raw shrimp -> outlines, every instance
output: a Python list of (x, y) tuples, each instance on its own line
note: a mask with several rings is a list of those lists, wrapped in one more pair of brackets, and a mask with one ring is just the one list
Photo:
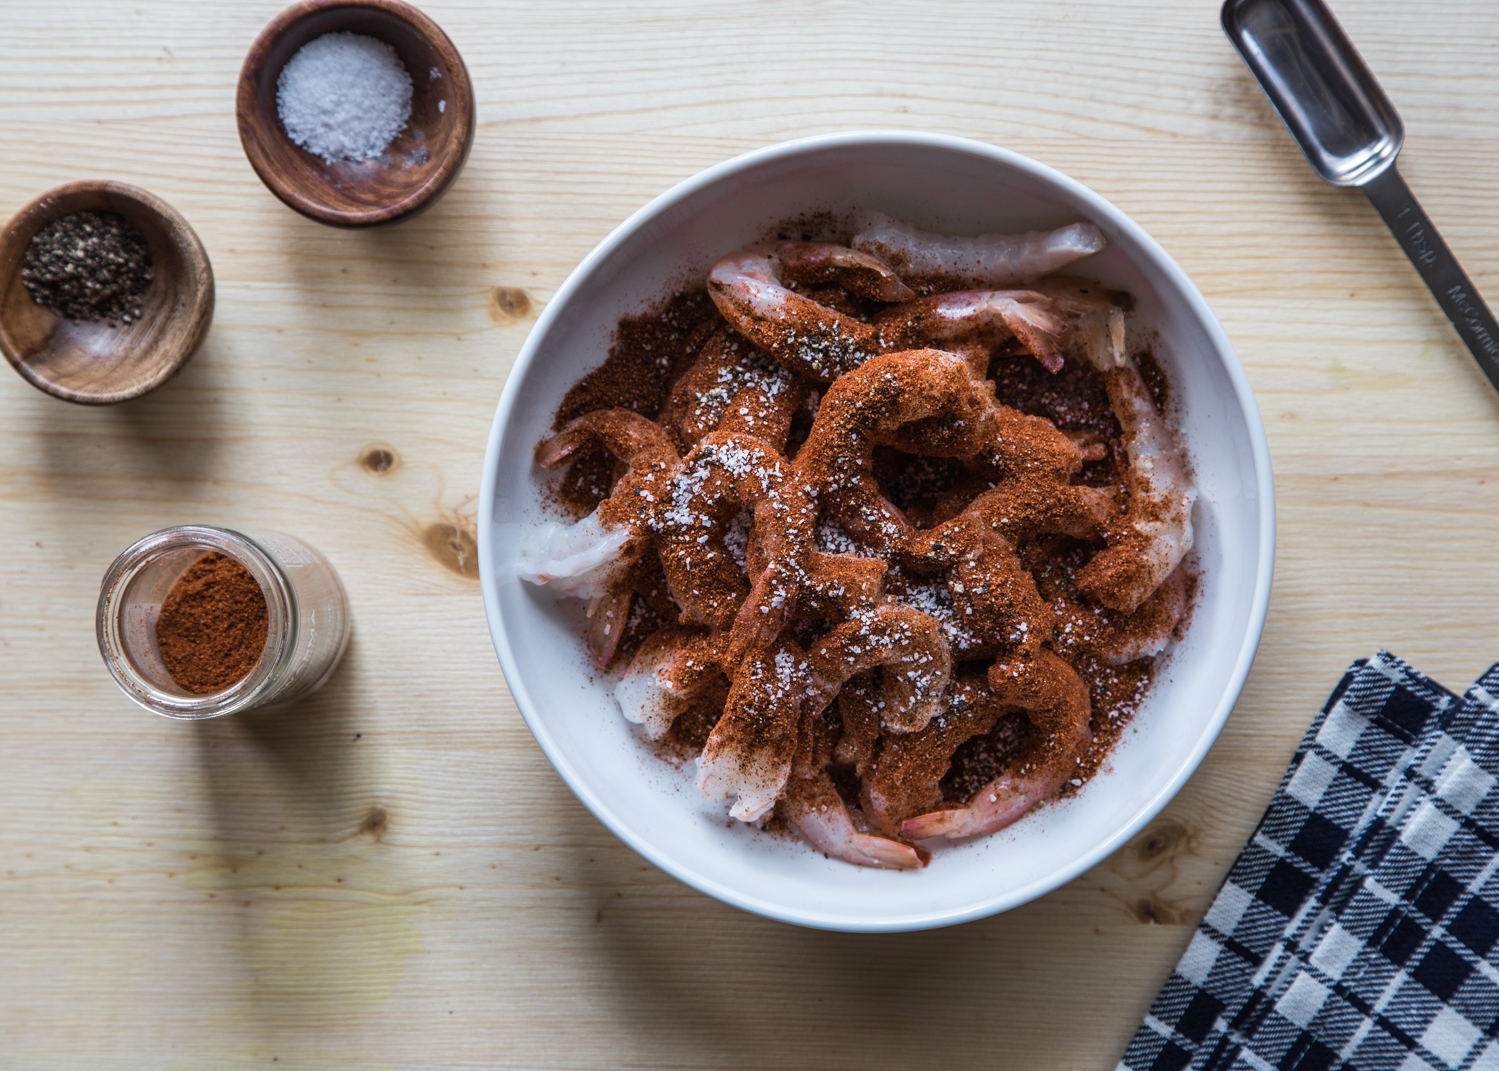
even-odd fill
[(770, 245), (770, 252), (780, 277), (793, 282), (810, 286), (837, 287), (873, 301), (888, 303), (904, 301), (914, 297), (914, 293), (887, 264), (875, 256), (836, 243), (801, 241), (781, 241)]
[(1026, 569), (1008, 540), (971, 510), (950, 521), (912, 537), (911, 554), (924, 565), (943, 568), (955, 618), (974, 634), (983, 649), (991, 653), (1003, 645), (1033, 658), (1041, 645), (1051, 639), (1056, 620), (1054, 611), (1038, 591), (1031, 573)]
[(867, 673), (850, 678), (838, 695), (837, 708), (842, 730), (829, 757), (831, 764), (851, 769), (860, 780), (866, 777), (874, 760), (876, 746), (880, 739), (880, 706), (885, 703), (878, 672)]
[(957, 838), (992, 833), (1014, 822), (1037, 804), (1053, 796), (1075, 772), (1079, 758), (1091, 743), (1089, 689), (1069, 664), (1049, 650), (1042, 650), (1032, 663), (996, 663), (988, 672), (989, 683), (1000, 703), (1024, 710), (1032, 724), (1026, 747), (1010, 769), (981, 789), (965, 807), (939, 810), (901, 822), (900, 836), (914, 840), (939, 836)]
[(1101, 231), (1092, 224), (1074, 223), (1050, 232), (1029, 232), (1021, 234), (984, 234), (973, 237), (952, 237), (922, 231), (875, 210), (860, 212), (851, 245), (892, 265), (906, 281), (927, 290), (981, 287), (1006, 287), (1036, 279), (1103, 250), (1107, 244)]
[[(607, 500), (589, 516), (567, 527), (553, 523), (529, 531), (520, 551), (520, 576), (532, 583), (546, 585), (559, 594), (594, 599), (602, 598), (620, 579), (643, 548), (640, 527), (633, 517), (611, 510)], [(616, 488), (611, 500), (632, 488), (634, 484), (675, 468), (680, 462), (668, 436), (659, 425), (626, 409), (607, 409), (579, 416), (553, 437), (543, 440), (535, 450), (536, 463), (551, 469), (571, 459), (578, 450), (597, 440), (629, 468)]]
[[(1099, 229), (1083, 223), (1052, 232), (946, 239), (868, 212), (852, 247), (819, 242), (765, 242), (722, 258), (710, 272), (708, 297), (673, 302), (637, 355), (652, 387), (637, 399), (626, 377), (609, 389), (657, 422), (623, 408), (581, 416), (537, 448), (537, 462), (551, 468), (599, 442), (623, 464), (611, 493), (587, 519), (533, 535), (522, 562), (528, 580), (591, 599), (587, 643), (597, 665), (628, 661), (614, 689), (622, 712), (650, 740), (698, 752), (695, 785), (739, 821), (761, 823), (773, 811), (819, 851), (856, 865), (914, 870), (930, 858), (915, 838), (974, 836), (1003, 828), (1094, 766), (1089, 685), (1108, 703), (1098, 723), (1116, 726), (1150, 673), (1136, 662), (1165, 651), (1186, 612), (1193, 490), (1183, 457), (1124, 343), (1125, 295), (1082, 280), (1040, 276), (1105, 247)], [(1072, 365), (1055, 380), (1008, 359), (1023, 348), (1051, 373)], [(945, 777), (963, 790), (992, 777), (977, 794), (944, 803)], [(643, 643), (628, 660), (615, 657), (626, 626)], [(1001, 403), (999, 397), (1052, 415), (1070, 431)], [(1115, 453), (1123, 477), (1096, 487)], [(1099, 403), (1100, 376), (1122, 435)]]
[(788, 289), (787, 282), (799, 279), (814, 283), (832, 282), (870, 300), (888, 302), (905, 301), (915, 296), (888, 266), (873, 257), (842, 246), (825, 243), (777, 242), (756, 244), (716, 262), (708, 278), (709, 293), (722, 314), (737, 331), (788, 368), (822, 382), (830, 382), (878, 352), (875, 331), (866, 324)]
[(809, 618), (847, 617), (872, 608), (880, 601), (884, 593), (884, 578), (889, 566), (883, 560), (814, 551), (809, 554), (807, 573), (794, 604), (797, 617)]
[(963, 611), (954, 606), (953, 595), (945, 577), (910, 576), (903, 573), (898, 584), (890, 588), (889, 593), (891, 600), (921, 611), (936, 621), (948, 643), (955, 661), (975, 659), (992, 656), (994, 652), (993, 644), (972, 626), (971, 618)]
[[(725, 318), (740, 333), (792, 371), (829, 383), (876, 355), (940, 344), (961, 353), (977, 379), (983, 379), (989, 356), (997, 345), (1017, 337), (1050, 372), (1058, 371), (1064, 362), (1060, 336), (1067, 322), (1046, 295), (1027, 290), (976, 290), (919, 298), (896, 278), (890, 267), (872, 256), (832, 244), (783, 242), (758, 244), (719, 260), (709, 275), (709, 291)], [(879, 313), (868, 323), (790, 289), (785, 281), (833, 282), (872, 301), (900, 303)]]
[(1022, 478), (1004, 481), (973, 499), (963, 511), (977, 516), (1012, 543), (1017, 545), (1038, 535), (1065, 535), (1088, 541), (1099, 541), (1120, 516), (1111, 490), (1050, 480), (1040, 487), (1036, 481)]
[(637, 536), (627, 527), (604, 528), (596, 511), (572, 525), (550, 523), (528, 530), (523, 539), (518, 558), (518, 575), (530, 583), (547, 586), (557, 595), (601, 599), (622, 579), (631, 562), (625, 553)]
[(1157, 407), (1136, 363), (1125, 348), (1124, 311), (1116, 306), (1088, 313), (1084, 328), (1086, 354), (1105, 379), (1112, 407), (1123, 431), (1123, 443), (1129, 459), (1127, 513), (1122, 531), (1076, 575), (1079, 590), (1104, 605), (1127, 614), (1137, 609), (1178, 566), (1193, 544), (1192, 512), (1197, 496), (1181, 452)]
[(970, 290), (919, 298), (884, 310), (871, 320), (881, 349), (886, 352), (933, 346), (957, 352), (965, 358), (975, 379), (984, 380), (992, 353), (1002, 344), (1016, 338), (1049, 372), (1058, 372), (1064, 365), (1063, 335), (1068, 323), (1049, 297), (1031, 290)]
[(845, 617), (872, 609), (883, 597), (883, 579), (889, 565), (883, 560), (821, 551), (815, 545), (816, 502), (807, 481), (794, 471), (777, 496), (775, 524), (755, 527), (758, 535), (747, 547), (747, 561), (754, 583), (732, 626), (728, 662), (736, 665), (749, 651), (771, 645), (792, 614), (810, 618)]
[[(885, 498), (872, 472), (874, 447), (885, 442), (922, 455), (975, 458), (1001, 472), (1023, 473), (1032, 479), (1051, 478), (1060, 488), (1081, 463), (1081, 452), (1049, 423), (996, 404), (987, 386), (974, 380), (960, 360), (941, 351), (925, 350), (881, 356), (839, 380), (823, 397), (813, 432), (796, 457), (796, 479), (783, 499), (786, 516), (803, 523), (797, 539), (781, 536), (785, 556), (772, 555), (764, 590), (746, 601), (739, 614), (737, 652), (769, 641), (778, 631), (795, 600), (807, 589), (818, 554), (806, 546), (805, 521), (827, 511), (860, 545), (883, 557), (906, 552), (915, 531), (902, 512)], [(1064, 500), (1071, 493), (1060, 489), (1055, 496)]]
[(730, 810), (731, 817), (748, 822), (758, 821), (773, 808), (789, 778), (796, 748), (803, 697), (808, 685), (806, 652), (784, 636), (770, 647), (753, 652), (736, 668), (725, 711), (710, 735), (698, 762), (697, 788), (710, 800), (737, 798)]
[(670, 402), (661, 422), (673, 425), (686, 445), (694, 446), (712, 431), (739, 431), (752, 434), (779, 450), (784, 449), (794, 415), (809, 395), (806, 381), (754, 348), (748, 341), (724, 328), (714, 333), (672, 390)]
[(1170, 643), (1175, 630), (1185, 613), (1187, 605), (1187, 581), (1184, 569), (1178, 566), (1136, 610), (1127, 614), (1083, 606), (1068, 598), (1060, 597), (1055, 600), (1059, 621), (1057, 632), (1058, 641), (1093, 654), (1106, 664), (1123, 665), (1135, 660), (1160, 654)]
[(652, 634), (638, 650), (615, 688), (615, 696), (626, 719), (645, 728), (648, 739), (657, 740), (665, 736), (678, 715), (690, 705), (691, 701), (722, 675), (721, 662), (726, 638), (721, 634), (710, 634), (668, 625)]
[(819, 713), (829, 705), (846, 681), (855, 675), (882, 666), (882, 724), (888, 729), (905, 733), (923, 728), (941, 706), (951, 671), (951, 654), (936, 622), (921, 611), (894, 604), (885, 604), (840, 624), (806, 652), (811, 676), (804, 704), (809, 715)]
[(600, 597), (591, 600), (587, 613), (589, 622), (585, 632), (585, 644), (597, 668), (604, 669), (612, 661), (629, 621), (634, 595), (626, 577), (611, 587)]
[(888, 869), (920, 869), (931, 857), (923, 849), (858, 830), (847, 808), (826, 774), (820, 773), (811, 779), (792, 778), (787, 787), (784, 804), (787, 816), (800, 833), (817, 849), (827, 855), (856, 865)]
[(951, 766), (955, 752), (967, 740), (989, 732), (1009, 709), (980, 675), (971, 674), (955, 681), (944, 710), (924, 729), (915, 733), (887, 736), (870, 775), (864, 778), (863, 809), (867, 817), (888, 835), (898, 836), (902, 821), (929, 811), (941, 802), (940, 782)]
[(785, 529), (788, 506), (780, 492), (791, 477), (791, 467), (772, 446), (750, 435), (716, 432), (706, 437), (683, 461), (667, 483), (638, 486), (636, 493), (650, 503), (645, 509), (646, 526), (656, 541), (671, 595), (682, 608), (684, 619), (717, 628), (729, 626), (752, 587), (744, 569), (724, 541), (733, 519), (746, 507), (755, 512), (755, 526), (762, 530)]
[(626, 409), (614, 408), (594, 411), (575, 418), (556, 434), (540, 442), (535, 451), (535, 463), (550, 469), (570, 459), (578, 450), (592, 442), (599, 441), (616, 457), (628, 466), (630, 477), (675, 464), (679, 457), (670, 439), (660, 425)]
[(973, 379), (961, 359), (938, 350), (918, 350), (880, 356), (842, 377), (824, 395), (812, 433), (797, 455), (796, 468), (813, 492), (818, 507), (831, 513), (850, 537), (885, 555), (901, 550), (912, 529), (904, 514), (886, 499), (873, 475), (873, 449), (882, 444), (920, 455), (966, 459), (989, 465), (999, 471), (1064, 482), (1081, 465), (1082, 454), (1045, 419), (1027, 416), (996, 402), (988, 386)]

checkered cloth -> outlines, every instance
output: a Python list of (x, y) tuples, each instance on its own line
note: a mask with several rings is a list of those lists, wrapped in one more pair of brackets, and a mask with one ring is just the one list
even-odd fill
[(1491, 669), (1460, 699), (1383, 651), (1351, 667), (1309, 729), (1276, 795), (1119, 1065), (1120, 1071), (1271, 1071), (1380, 1071), (1499, 1071), (1499, 772), (1499, 665)]

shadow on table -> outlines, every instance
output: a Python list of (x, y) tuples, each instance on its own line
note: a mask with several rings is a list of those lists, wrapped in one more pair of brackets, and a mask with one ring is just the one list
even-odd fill
[(392, 816), (378, 798), (379, 768), (359, 726), (358, 711), (362, 698), (351, 668), (356, 661), (357, 632), (341, 667), (318, 693), (292, 705), (197, 723), (198, 741), (216, 828), (215, 852), (199, 866), (194, 883), (236, 918), (234, 930), (246, 980), (246, 997), (270, 1041), (315, 1024), (358, 1022), (362, 1008), (376, 1008), (401, 974), (403, 959), (418, 946), (411, 916), (426, 907), (413, 903), (398, 855), (382, 844)]
[(743, 1067), (960, 1068), (1106, 1066), (1124, 1046), (1110, 1035), (1130, 1013), (1098, 1016), (1101, 1005), (1120, 1003), (1119, 992), (1152, 991), (1155, 982), (1103, 977), (1087, 968), (1089, 942), (1107, 940), (1059, 904), (1033, 903), (996, 918), (938, 930), (884, 935), (832, 933), (805, 929), (749, 916), (678, 885), (645, 884), (625, 893), (595, 884), (596, 923), (591, 941), (615, 1017), (628, 1024), (627, 1035), (618, 1039), (634, 1060), (669, 1052), (683, 1066)]
[[(230, 402), (225, 396), (230, 376), (211, 333), (179, 374), (146, 396), (108, 407), (71, 405), (35, 392), (25, 403), (38, 409), (22, 412), (32, 426), (39, 455), (50, 477), (108, 481), (105, 495), (123, 485), (139, 486), (143, 481), (169, 481), (176, 499), (212, 498), (217, 488), (211, 477), (221, 470), (222, 426)], [(98, 499), (85, 494), (64, 497), (62, 508), (78, 508), (74, 502), (96, 513)]]

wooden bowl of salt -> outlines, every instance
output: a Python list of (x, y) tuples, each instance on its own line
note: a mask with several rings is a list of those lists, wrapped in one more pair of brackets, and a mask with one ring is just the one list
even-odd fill
[(467, 159), (475, 129), (474, 95), (467, 69), (449, 38), (430, 18), (402, 0), (303, 0), (279, 14), (257, 37), (242, 66), (237, 89), (237, 120), (242, 145), (251, 165), (268, 188), (289, 207), (316, 221), (340, 227), (362, 227), (398, 222), (427, 208), (448, 188)]
[[(214, 279), (205, 249), (187, 221), (167, 203), (140, 188), (113, 181), (79, 181), (50, 190), (21, 209), (0, 231), (0, 351), (16, 371), (36, 388), (68, 401), (85, 404), (112, 404), (136, 398), (158, 387), (182, 369), (206, 333), (214, 311)], [(78, 308), (59, 308), (37, 300), (27, 286), (28, 252), (35, 238), (45, 247), (49, 227), (102, 217), (124, 227), (149, 258), (149, 277), (126, 313), (119, 316), (81, 314)]]

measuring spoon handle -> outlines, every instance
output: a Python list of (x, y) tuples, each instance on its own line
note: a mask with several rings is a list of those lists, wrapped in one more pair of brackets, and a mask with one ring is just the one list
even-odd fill
[(1396, 169), (1393, 164), (1361, 187), (1386, 223), (1492, 384), (1499, 390), (1499, 324)]

